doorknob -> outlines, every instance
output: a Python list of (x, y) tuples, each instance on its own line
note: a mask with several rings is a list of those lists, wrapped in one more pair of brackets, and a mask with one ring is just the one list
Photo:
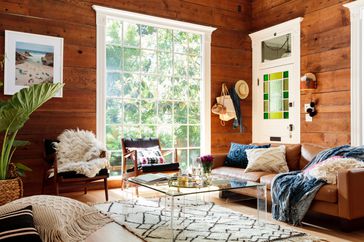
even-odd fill
[(293, 126), (294, 128), (293, 124), (289, 124), (288, 128), (291, 133), (293, 130)]

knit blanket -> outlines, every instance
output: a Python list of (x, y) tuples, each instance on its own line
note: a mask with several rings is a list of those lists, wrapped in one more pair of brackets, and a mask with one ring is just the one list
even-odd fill
[[(98, 172), (102, 169), (109, 167), (109, 163), (108, 154), (104, 145), (96, 139), (94, 134), (90, 131), (80, 130), (66, 130), (60, 135), (58, 137), (59, 142), (54, 144), (56, 151), (58, 169), (58, 173), (74, 171), (78, 174), (84, 175), (88, 177), (92, 177), (96, 176)], [(105, 157), (101, 157), (103, 153), (106, 154)], [(51, 173), (50, 177), (55, 174)]]
[[(291, 171), (293, 172), (284, 173), (277, 175), (273, 181), (271, 190), (272, 198), (272, 215), (274, 219), (295, 225), (299, 225), (307, 212), (316, 194), (319, 190), (326, 182), (323, 180), (319, 180), (313, 177), (303, 175), (302, 171)], [(304, 170), (329, 158), (335, 156), (349, 157), (364, 161), (364, 146), (354, 147), (347, 145), (341, 146), (324, 150), (317, 154), (313, 159), (303, 170)]]

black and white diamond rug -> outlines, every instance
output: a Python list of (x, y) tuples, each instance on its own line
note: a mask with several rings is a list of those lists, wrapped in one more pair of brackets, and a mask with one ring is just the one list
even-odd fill
[(223, 242), (232, 241), (261, 242), (266, 241), (315, 242), (321, 240), (305, 234), (277, 224), (269, 223), (258, 224), (255, 218), (215, 204), (211, 202), (187, 202), (184, 200), (177, 200), (175, 204), (174, 217), (174, 229), (172, 234), (170, 227), (170, 207), (165, 208), (165, 199), (161, 199), (145, 200), (141, 198), (135, 200), (127, 200), (93, 205), (102, 212), (107, 214), (116, 222), (147, 242), (168, 242), (172, 241), (181, 242)]

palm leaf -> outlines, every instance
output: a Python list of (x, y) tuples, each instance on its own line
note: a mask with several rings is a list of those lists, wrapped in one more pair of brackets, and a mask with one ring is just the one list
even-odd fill
[(14, 147), (19, 147), (23, 146), (30, 145), (30, 142), (28, 141), (18, 140), (14, 140), (13, 144), (11, 145)]

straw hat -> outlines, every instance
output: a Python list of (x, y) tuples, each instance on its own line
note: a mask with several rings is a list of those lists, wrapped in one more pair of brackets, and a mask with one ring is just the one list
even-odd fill
[(247, 98), (247, 97), (249, 93), (249, 87), (246, 81), (242, 80), (240, 80), (236, 82), (235, 86), (235, 90), (237, 94), (240, 98), (240, 99), (244, 99)]

